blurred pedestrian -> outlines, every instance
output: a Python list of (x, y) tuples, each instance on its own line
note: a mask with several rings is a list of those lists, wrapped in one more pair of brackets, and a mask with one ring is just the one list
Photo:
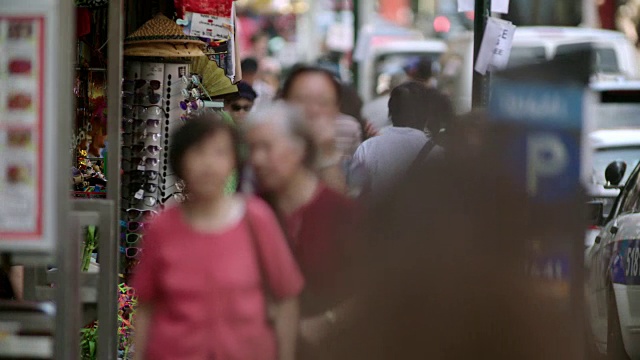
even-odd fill
[(253, 108), (258, 95), (248, 83), (244, 81), (241, 81), (237, 83), (238, 92), (230, 95), (225, 98), (224, 105), (224, 109), (231, 117), (236, 125), (241, 126), (243, 125), (248, 114)]
[[(186, 201), (163, 212), (145, 229), (142, 258), (133, 278), (139, 305), (136, 312), (136, 358), (141, 359), (198, 359), (249, 359), (290, 360), (294, 358), (298, 319), (298, 297), (303, 287), (303, 280), (276, 218), (270, 208), (262, 200), (224, 194), (224, 187), (227, 179), (238, 165), (238, 135), (234, 127), (210, 112), (189, 121), (172, 136), (170, 163), (177, 175), (185, 182), (188, 193)], [(266, 299), (273, 301), (274, 311), (271, 318), (267, 311)]]
[(390, 186), (403, 177), (409, 168), (418, 158), (423, 159), (438, 157), (443, 155), (443, 148), (434, 141), (442, 126), (444, 119), (452, 117), (453, 111), (449, 99), (434, 89), (427, 88), (424, 84), (416, 82), (407, 82), (393, 89), (390, 96), (389, 105), (389, 113), (393, 127), (386, 129), (381, 135), (365, 141), (356, 151), (351, 168), (353, 178), (361, 183), (365, 193), (379, 194), (390, 189)]
[(408, 77), (404, 72), (399, 72), (393, 74), (387, 75), (388, 78), (383, 85), (381, 94), (379, 96), (365, 104), (362, 109), (362, 115), (367, 122), (371, 127), (370, 132), (377, 133), (388, 127), (393, 126), (389, 118), (389, 112), (388, 105), (391, 91), (396, 87), (407, 81)]
[[(340, 111), (342, 115), (346, 115), (356, 120), (359, 124), (361, 128), (361, 139), (367, 139), (378, 134), (377, 130), (363, 117), (363, 101), (356, 88), (351, 85), (346, 84), (342, 84), (341, 101)], [(347, 148), (356, 144), (356, 148), (348, 149), (353, 154), (361, 141), (357, 142), (351, 141), (350, 143), (343, 145), (338, 145), (339, 148), (343, 147)]]
[(411, 81), (419, 82), (429, 87), (435, 88), (437, 86), (437, 82), (434, 73), (434, 68), (435, 64), (430, 58), (426, 57), (418, 57), (412, 61), (405, 67), (405, 71)]
[(255, 172), (259, 188), (278, 215), (306, 281), (306, 286), (301, 299), (301, 316), (300, 333), (303, 358), (307, 358), (315, 352), (314, 345), (332, 330), (333, 324), (339, 321), (346, 310), (346, 295), (342, 286), (342, 277), (346, 263), (346, 244), (342, 235), (347, 233), (355, 218), (354, 204), (351, 200), (326, 186), (318, 177), (314, 169), (316, 162), (318, 150), (304, 112), (284, 103), (276, 103), (271, 109), (249, 115), (247, 137), (250, 148), (250, 162)]
[(494, 359), (498, 360), (579, 359), (581, 333), (574, 319), (582, 314), (577, 308), (544, 301), (534, 290), (541, 285), (525, 275), (524, 269), (529, 245), (530, 213), (522, 208), (527, 199), (525, 189), (517, 188), (512, 179), (512, 167), (499, 167), (487, 151), (479, 150), (482, 156), (437, 163), (405, 178), (377, 205), (368, 218), (358, 242), (355, 275), (349, 277), (356, 300), (352, 315), (333, 336), (332, 346), (323, 346), (321, 355), (323, 359), (345, 360), (430, 359)]
[(343, 193), (347, 191), (344, 163), (353, 156), (353, 152), (361, 142), (362, 131), (357, 121), (351, 117), (341, 116), (340, 109), (342, 86), (329, 70), (316, 67), (300, 66), (293, 70), (285, 81), (282, 89), (281, 96), (285, 101), (300, 106), (304, 109), (319, 149), (318, 162), (318, 171), (322, 180), (330, 187)]
[(256, 93), (257, 97), (254, 106), (257, 108), (267, 105), (274, 100), (277, 90), (269, 84), (261, 79), (260, 73), (259, 62), (254, 58), (246, 58), (241, 63), (242, 79), (251, 86)]

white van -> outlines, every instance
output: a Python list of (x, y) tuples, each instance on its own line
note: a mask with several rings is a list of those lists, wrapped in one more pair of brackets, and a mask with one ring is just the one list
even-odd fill
[[(627, 78), (640, 78), (640, 70), (636, 50), (632, 43), (620, 32), (608, 30), (568, 27), (518, 27), (515, 32), (509, 66), (514, 66), (539, 62), (553, 59), (556, 55), (572, 49), (575, 44), (584, 43), (592, 43), (597, 55), (595, 74), (618, 74)], [(458, 112), (462, 113), (471, 110), (471, 101), (473, 69), (473, 33), (467, 32), (454, 37), (448, 43), (449, 50), (444, 57), (441, 84), (444, 90), (450, 94)]]
[(381, 77), (397, 71), (403, 71), (403, 67), (414, 58), (428, 58), (436, 64), (446, 51), (447, 47), (445, 41), (434, 39), (426, 40), (408, 40), (392, 41), (370, 49), (369, 55), (360, 62), (360, 74), (358, 82), (358, 90), (365, 103), (377, 97), (378, 93), (378, 87)]

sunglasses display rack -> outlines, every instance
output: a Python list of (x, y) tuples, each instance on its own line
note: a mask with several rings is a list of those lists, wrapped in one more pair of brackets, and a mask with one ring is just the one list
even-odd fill
[(121, 251), (125, 276), (129, 275), (137, 262), (141, 253), (140, 244), (145, 224), (162, 209), (184, 199), (184, 186), (170, 168), (168, 158), (170, 143), (170, 136), (176, 128), (186, 120), (186, 114), (194, 108), (202, 104), (194, 95), (199, 95), (188, 86), (192, 76), (189, 72), (189, 65), (184, 63), (173, 63), (134, 61), (126, 61), (124, 65), (124, 76), (122, 84), (123, 104), (122, 182)]

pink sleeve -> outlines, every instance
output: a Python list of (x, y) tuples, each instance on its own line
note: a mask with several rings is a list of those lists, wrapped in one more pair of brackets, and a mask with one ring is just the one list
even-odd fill
[(298, 296), (301, 292), (304, 286), (304, 281), (301, 273), (288, 245), (283, 232), (272, 210), (262, 200), (255, 198), (248, 201), (248, 212), (250, 224), (256, 237), (256, 244), (258, 248), (260, 261), (261, 270), (271, 293), (271, 295), (278, 299), (284, 299)]
[(143, 251), (139, 262), (135, 268), (132, 283), (139, 301), (142, 303), (150, 303), (157, 299), (160, 295), (160, 286), (159, 281), (162, 270), (162, 266), (160, 262), (159, 250), (161, 238), (160, 232), (152, 225), (147, 227), (140, 245)]

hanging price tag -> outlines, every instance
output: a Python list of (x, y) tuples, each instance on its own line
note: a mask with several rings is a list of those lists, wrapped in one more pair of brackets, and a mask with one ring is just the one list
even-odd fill
[(144, 197), (144, 191), (145, 190), (141, 189), (137, 191), (134, 196), (135, 199), (142, 200)]

